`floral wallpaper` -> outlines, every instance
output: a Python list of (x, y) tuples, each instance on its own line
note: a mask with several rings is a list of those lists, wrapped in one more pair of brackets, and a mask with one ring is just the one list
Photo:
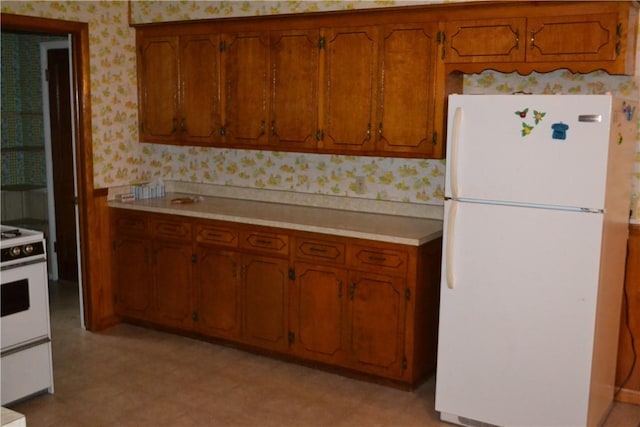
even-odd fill
[[(401, 0), (353, 1), (182, 1), (102, 1), (98, 2), (84, 1), (2, 1), (2, 12), (88, 22), (90, 33), (90, 46), (94, 167), (94, 187), (99, 188), (121, 185), (157, 177), (173, 180), (344, 196), (438, 205), (442, 203), (444, 161), (431, 160), (323, 155), (168, 146), (138, 143), (135, 47), (135, 30), (129, 27), (129, 8), (131, 22), (136, 23), (306, 12), (437, 3), (448, 0), (405, 1)], [(525, 76), (488, 72), (465, 76), (464, 93), (509, 93), (518, 90), (535, 93), (599, 93), (610, 92), (629, 99), (639, 99), (638, 80), (631, 77), (613, 76), (597, 72), (584, 75), (563, 71)], [(640, 140), (636, 144), (634, 192), (640, 196)], [(366, 176), (365, 194), (355, 194), (355, 176)]]

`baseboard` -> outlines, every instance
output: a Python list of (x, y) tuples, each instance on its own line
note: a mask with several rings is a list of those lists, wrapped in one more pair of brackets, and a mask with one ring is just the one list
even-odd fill
[(636, 405), (640, 405), (640, 390), (624, 389), (619, 389), (621, 390), (615, 394), (615, 400), (619, 402), (635, 404)]

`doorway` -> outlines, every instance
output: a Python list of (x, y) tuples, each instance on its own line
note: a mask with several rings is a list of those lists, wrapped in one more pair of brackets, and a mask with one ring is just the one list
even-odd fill
[(81, 322), (89, 330), (103, 329), (109, 314), (94, 308), (104, 285), (108, 285), (108, 281), (102, 280), (101, 267), (97, 259), (91, 257), (90, 247), (98, 247), (102, 238), (100, 223), (106, 192), (101, 192), (93, 189), (93, 162), (89, 68), (89, 32), (88, 23), (58, 20), (2, 13), (2, 31), (62, 36), (69, 39), (71, 80), (73, 132), (76, 137), (74, 152), (76, 177), (75, 181), (77, 200), (76, 208), (77, 224), (76, 232), (77, 250), (82, 261), (78, 267), (78, 271), (81, 293), (80, 297), (83, 313)]

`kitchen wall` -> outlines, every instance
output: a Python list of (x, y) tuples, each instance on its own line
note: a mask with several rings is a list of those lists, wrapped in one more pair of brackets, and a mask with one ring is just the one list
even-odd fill
[[(130, 7), (132, 22), (137, 23), (334, 10), (436, 3), (447, 0), (403, 1), (328, 1), (304, 2), (288, 0), (284, 1), (210, 1), (206, 2), (188, 1), (85, 2), (26, 2), (2, 1), (2, 12), (88, 22), (90, 30), (91, 89), (93, 116), (94, 187), (99, 188), (121, 185), (158, 176), (167, 179), (235, 186), (408, 202), (419, 204), (442, 204), (444, 161), (321, 155), (220, 149), (177, 147), (137, 143), (137, 110), (134, 31), (128, 25)], [(519, 90), (535, 93), (603, 93), (609, 91), (622, 97), (639, 99), (638, 78), (611, 76), (597, 72), (584, 75), (576, 75), (563, 71), (525, 76), (487, 72), (465, 77), (465, 93), (508, 93)], [(636, 141), (634, 192), (640, 194), (640, 141)], [(355, 175), (367, 176), (367, 194), (355, 195), (353, 189)]]

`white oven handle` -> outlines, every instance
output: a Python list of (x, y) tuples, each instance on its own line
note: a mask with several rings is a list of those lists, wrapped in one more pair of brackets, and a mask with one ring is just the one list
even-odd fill
[(46, 258), (47, 257), (43, 256), (42, 257), (34, 258), (24, 261), (13, 264), (3, 265), (0, 267), (0, 271), (3, 271), (27, 266), (44, 262), (46, 262)]

